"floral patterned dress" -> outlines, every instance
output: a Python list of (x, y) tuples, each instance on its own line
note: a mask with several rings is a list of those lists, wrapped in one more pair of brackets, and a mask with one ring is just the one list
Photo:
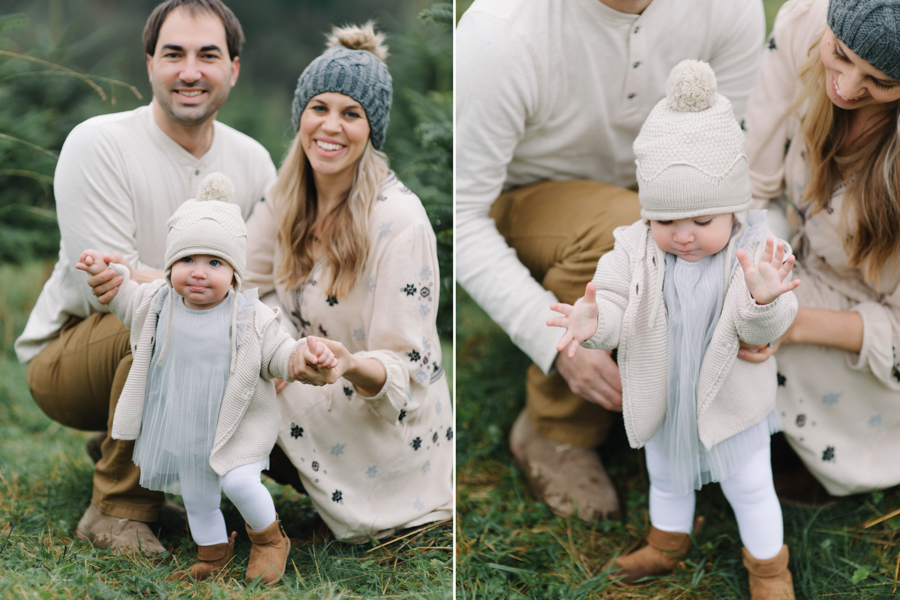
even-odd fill
[(789, 112), (799, 90), (799, 70), (825, 26), (828, 0), (791, 0), (782, 6), (765, 50), (759, 79), (751, 97), (746, 122), (748, 151), (754, 198), (763, 202), (782, 196), (797, 209), (797, 232), (791, 243), (798, 258), (793, 274), (803, 282), (794, 292), (801, 306), (860, 313), (864, 323), (863, 343), (859, 354), (815, 345), (783, 345), (777, 353), (778, 375), (777, 409), (788, 440), (809, 468), (832, 495), (846, 495), (900, 484), (900, 462), (891, 458), (900, 455), (900, 366), (896, 350), (900, 345), (900, 271), (895, 264), (884, 268), (879, 287), (865, 282), (860, 272), (850, 265), (843, 245), (842, 210), (844, 186), (837, 186), (826, 209), (813, 216), (801, 197), (809, 176), (803, 137), (798, 119)]
[(344, 299), (326, 294), (331, 275), (324, 260), (318, 263), (310, 280), (293, 290), (274, 282), (273, 273), (281, 258), (275, 245), (276, 221), (270, 201), (259, 202), (248, 224), (248, 260), (244, 288), (259, 286), (261, 296), (273, 290), (300, 336), (315, 335), (339, 341), (358, 357), (376, 359), (384, 365), (388, 379), (377, 397), (364, 397), (345, 379), (321, 388), (292, 382), (278, 397), (282, 420), (278, 443), (295, 466), (311, 500), (337, 538), (352, 541), (452, 516), (452, 474), (454, 419), (436, 326), (439, 282), (435, 236), (420, 200), (391, 173), (384, 182), (378, 199), (373, 205), (369, 221), (370, 251), (363, 277)]

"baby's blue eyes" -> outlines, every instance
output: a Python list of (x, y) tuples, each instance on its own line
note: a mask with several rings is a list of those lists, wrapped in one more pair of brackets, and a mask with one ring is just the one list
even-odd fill
[[(214, 267), (222, 265), (222, 261), (217, 259), (209, 260), (209, 265)], [(193, 263), (193, 258), (189, 256), (181, 258), (181, 262), (186, 263)]]

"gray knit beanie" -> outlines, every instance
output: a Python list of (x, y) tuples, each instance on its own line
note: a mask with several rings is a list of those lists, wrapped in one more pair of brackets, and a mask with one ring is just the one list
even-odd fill
[(338, 92), (356, 100), (363, 107), (369, 124), (372, 143), (376, 149), (381, 149), (384, 143), (392, 99), (392, 79), (383, 60), (387, 57), (387, 47), (383, 44), (384, 34), (376, 34), (371, 21), (361, 26), (349, 26), (341, 28), (334, 28), (328, 40), (329, 49), (309, 64), (299, 78), (292, 107), (292, 120), (295, 131), (299, 128), (300, 116), (312, 97), (325, 92)]
[(827, 15), (827, 24), (837, 38), (849, 47), (855, 54), (892, 78), (900, 80), (900, 3), (896, 0), (830, 0)]
[(751, 201), (749, 166), (744, 147), (744, 135), (737, 122), (729, 100), (716, 92), (716, 75), (707, 63), (694, 60), (684, 60), (673, 69), (667, 81), (667, 96), (656, 105), (648, 117), (634, 143), (642, 218), (650, 220), (674, 220), (714, 214), (739, 213), (748, 209)]

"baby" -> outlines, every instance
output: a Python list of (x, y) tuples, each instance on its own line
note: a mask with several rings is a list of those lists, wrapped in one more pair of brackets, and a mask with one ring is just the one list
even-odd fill
[(706, 63), (685, 60), (674, 68), (667, 82), (667, 95), (651, 112), (634, 144), (643, 220), (615, 230), (615, 248), (600, 259), (593, 281), (587, 284), (585, 296), (574, 305), (554, 304), (550, 308), (564, 316), (547, 320), (548, 325), (566, 328), (557, 348), (573, 357), (578, 343), (587, 348), (617, 349), (623, 389), (623, 417), (629, 441), (634, 448), (645, 447), (650, 483), (650, 531), (645, 548), (614, 560), (612, 575), (629, 584), (642, 578), (669, 572), (689, 552), (694, 510), (694, 491), (711, 481), (718, 481), (737, 518), (753, 598), (794, 598), (780, 507), (774, 491), (769, 456), (769, 437), (781, 427), (775, 411), (776, 376), (774, 360), (759, 364), (736, 360), (741, 340), (749, 344), (770, 344), (788, 329), (798, 309), (793, 292), (800, 280), (786, 281), (795, 260), (783, 242), (770, 239), (764, 212), (748, 211), (751, 200), (748, 164), (744, 149), (744, 138), (727, 99), (716, 93), (715, 75)]
[(112, 438), (135, 441), (133, 460), (141, 469), (140, 483), (144, 488), (182, 494), (191, 533), (198, 546), (199, 562), (175, 575), (180, 579), (204, 580), (227, 563), (233, 552), (235, 532), (228, 536), (220, 505), (222, 489), (242, 514), (252, 545), (246, 580), (273, 584), (282, 576), (291, 545), (277, 518), (273, 500), (260, 478), (281, 427), (273, 378), (292, 380), (297, 374), (300, 359), (318, 369), (335, 368), (338, 362), (324, 342), (311, 337), (295, 341), (280, 327), (280, 315), (258, 301), (257, 289), (239, 293), (246, 261), (246, 228), (238, 206), (230, 203), (234, 187), (226, 176), (215, 172), (202, 181), (196, 200), (188, 200), (169, 218), (165, 257), (165, 279), (141, 285), (129, 280), (128, 266), (104, 263), (103, 255), (95, 250), (84, 250), (76, 267), (95, 276), (110, 267), (125, 279), (108, 306), (131, 332), (133, 363), (114, 413)]

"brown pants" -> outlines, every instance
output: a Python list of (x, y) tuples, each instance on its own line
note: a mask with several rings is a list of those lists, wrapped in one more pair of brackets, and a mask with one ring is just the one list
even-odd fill
[[(85, 319), (73, 318), (63, 327), (59, 337), (27, 364), (27, 381), (36, 403), (52, 419), (68, 427), (91, 431), (111, 431), (116, 406), (131, 366), (130, 333), (113, 314), (95, 314)], [(92, 500), (105, 515), (147, 522), (155, 521), (164, 497), (162, 492), (147, 490), (139, 485), (140, 470), (132, 461), (134, 441), (113, 440), (108, 434), (101, 447), (102, 457), (95, 467)], [(291, 484), (303, 491), (298, 474), (277, 446), (271, 459), (270, 474), (282, 484)]]
[[(616, 227), (633, 223), (641, 217), (637, 192), (602, 183), (580, 180), (558, 182), (544, 181), (501, 194), (489, 213), (509, 245), (516, 250), (519, 259), (543, 287), (553, 292), (560, 301), (571, 304), (583, 295), (585, 286), (593, 277), (599, 258), (614, 247), (612, 232)], [(528, 413), (539, 433), (551, 440), (583, 447), (593, 447), (605, 442), (612, 419), (607, 410), (574, 394), (558, 373), (547, 376), (533, 363), (528, 370), (526, 384), (526, 405)]]

